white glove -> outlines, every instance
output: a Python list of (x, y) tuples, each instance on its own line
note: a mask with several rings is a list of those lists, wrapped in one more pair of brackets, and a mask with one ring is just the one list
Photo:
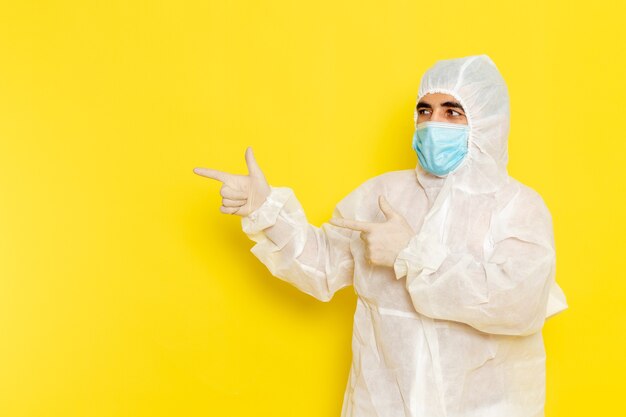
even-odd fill
[(267, 197), (271, 193), (271, 189), (263, 173), (255, 160), (253, 153), (252, 148), (248, 147), (245, 153), (245, 157), (248, 170), (248, 175), (238, 175), (207, 168), (194, 168), (194, 173), (223, 182), (220, 192), (222, 199), (222, 205), (219, 211), (225, 214), (236, 214), (242, 216), (247, 216), (263, 204)]
[(378, 200), (379, 206), (387, 221), (381, 223), (357, 221), (348, 219), (332, 218), (329, 222), (336, 226), (350, 229), (361, 232), (360, 238), (365, 242), (366, 246), (365, 258), (370, 264), (392, 267), (400, 251), (404, 249), (415, 234), (412, 228), (402, 215), (394, 211), (383, 195), (380, 195)]

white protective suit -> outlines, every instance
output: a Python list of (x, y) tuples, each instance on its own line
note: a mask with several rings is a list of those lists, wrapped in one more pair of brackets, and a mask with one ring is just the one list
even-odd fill
[[(417, 233), (397, 257), (393, 268), (370, 265), (364, 258), (365, 247), (357, 232), (325, 223), (319, 228), (308, 223), (302, 207), (290, 187), (275, 187), (261, 206), (241, 220), (244, 232), (256, 243), (250, 251), (277, 277), (320, 300), (329, 301), (337, 290), (352, 284), (358, 297), (354, 319), (352, 345), (353, 360), (343, 402), (342, 417), (535, 417), (544, 415), (545, 390), (545, 353), (541, 330), (546, 318), (567, 308), (565, 297), (555, 281), (555, 254), (551, 216), (539, 194), (507, 175), (507, 140), (509, 129), (509, 101), (506, 83), (487, 54), (439, 61), (422, 76), (418, 97), (438, 92), (452, 95), (463, 105), (470, 129), (468, 153), (461, 165), (445, 177), (432, 176), (420, 167), (385, 173), (367, 180), (337, 204), (332, 217), (374, 222), (386, 220), (378, 205), (378, 194), (383, 194), (396, 212), (401, 213)], [(411, 149), (411, 137), (406, 137), (407, 149)]]

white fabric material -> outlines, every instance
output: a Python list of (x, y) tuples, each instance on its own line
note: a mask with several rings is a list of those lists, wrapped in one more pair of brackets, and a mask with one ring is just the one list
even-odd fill
[(396, 211), (402, 214), (417, 233), (398, 255), (393, 268), (374, 266), (364, 260), (364, 243), (356, 232), (325, 223), (319, 228), (308, 223), (303, 209), (290, 187), (274, 187), (264, 204), (242, 220), (243, 231), (256, 243), (251, 250), (274, 275), (318, 299), (326, 302), (341, 288), (352, 284), (358, 297), (354, 320), (352, 346), (353, 360), (343, 402), (342, 417), (492, 417), (542, 417), (545, 399), (545, 352), (541, 330), (546, 318), (567, 308), (565, 296), (555, 281), (555, 252), (550, 214), (538, 193), (507, 175), (507, 139), (509, 128), (509, 102), (506, 84), (488, 55), (438, 61), (422, 78), (418, 98), (437, 91), (453, 95), (464, 107), (470, 126), (469, 153), (461, 165), (445, 177), (432, 176), (418, 165), (413, 169), (389, 172), (367, 180), (338, 203), (332, 217), (368, 221), (385, 221), (377, 200), (382, 193)]

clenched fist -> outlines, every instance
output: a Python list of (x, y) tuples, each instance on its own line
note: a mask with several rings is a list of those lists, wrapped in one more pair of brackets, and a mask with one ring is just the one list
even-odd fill
[(220, 191), (222, 198), (222, 205), (219, 210), (225, 214), (236, 214), (240, 216), (247, 216), (263, 204), (267, 197), (271, 193), (271, 189), (263, 173), (255, 160), (253, 153), (252, 148), (248, 147), (245, 153), (245, 157), (248, 170), (248, 175), (241, 175), (231, 174), (213, 169), (205, 168), (194, 168), (194, 173), (206, 177), (221, 181), (223, 184)]

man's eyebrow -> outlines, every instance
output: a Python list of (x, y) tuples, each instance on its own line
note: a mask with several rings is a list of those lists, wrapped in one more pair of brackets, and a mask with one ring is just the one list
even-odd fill
[(459, 109), (464, 110), (462, 106), (458, 103), (456, 102), (449, 101), (442, 103), (442, 107), (446, 107), (459, 108)]
[[(460, 109), (464, 111), (463, 107), (459, 103), (451, 101), (448, 101), (441, 104), (442, 107), (447, 107), (456, 108)], [(428, 103), (420, 101), (417, 105), (417, 108), (427, 108), (432, 109), (432, 106)]]

